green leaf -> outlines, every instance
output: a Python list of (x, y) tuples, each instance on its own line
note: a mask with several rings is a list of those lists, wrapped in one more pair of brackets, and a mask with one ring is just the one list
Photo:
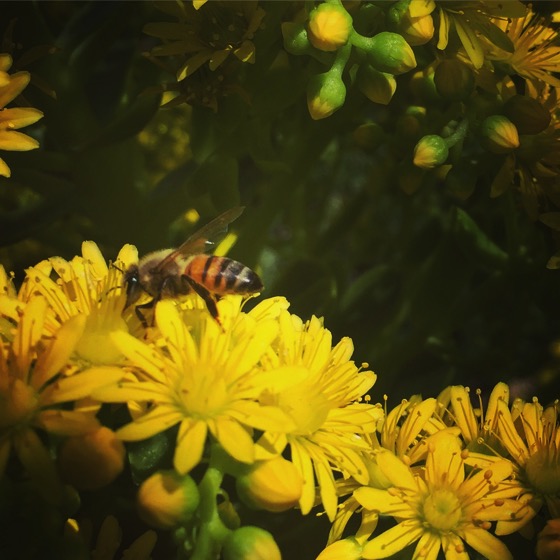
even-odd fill
[(508, 254), (489, 238), (488, 236), (471, 217), (463, 210), (459, 208), (455, 208), (452, 217), (452, 230), (456, 239), (466, 255), (472, 258), (478, 263), (494, 268), (501, 268), (508, 262), (509, 258)]

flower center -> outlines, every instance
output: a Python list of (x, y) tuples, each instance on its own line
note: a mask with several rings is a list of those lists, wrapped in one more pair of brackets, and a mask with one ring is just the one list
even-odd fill
[(424, 501), (423, 510), (425, 522), (433, 529), (440, 532), (447, 532), (457, 528), (462, 516), (462, 511), (460, 502), (455, 493), (448, 489), (438, 489), (431, 492)]
[(544, 495), (554, 495), (560, 492), (560, 463), (558, 450), (555, 445), (551, 442), (550, 446), (545, 448), (540, 449), (530, 456), (525, 466), (526, 474), (529, 482), (533, 488)]

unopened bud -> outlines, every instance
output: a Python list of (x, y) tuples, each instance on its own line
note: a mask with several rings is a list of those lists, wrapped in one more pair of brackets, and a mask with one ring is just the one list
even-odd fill
[(446, 143), (442, 137), (437, 135), (426, 135), (415, 145), (413, 160), (414, 165), (423, 169), (431, 169), (445, 162), (448, 156), (448, 148)]
[(418, 17), (412, 17), (408, 13), (400, 20), (399, 30), (409, 45), (414, 46), (424, 45), (431, 40), (434, 34), (434, 24), (432, 16), (428, 14)]
[(352, 18), (346, 10), (340, 5), (324, 3), (318, 6), (310, 13), (308, 27), (308, 36), (309, 40), (314, 47), (323, 51), (334, 51), (346, 44), (350, 33), (352, 29)]
[(297, 504), (302, 494), (303, 484), (301, 474), (291, 462), (281, 457), (277, 457), (270, 460), (259, 462), (246, 474), (236, 478), (236, 487), (240, 498), (244, 503), (253, 508), (276, 512), (284, 511), (293, 507)]
[(352, 133), (352, 137), (356, 145), (361, 148), (367, 150), (375, 150), (382, 142), (385, 135), (381, 126), (376, 123), (370, 122), (358, 126)]
[(472, 70), (466, 65), (459, 61), (454, 59), (447, 59), (442, 61), (436, 68), (434, 76), (434, 84), (439, 95), (446, 100), (455, 101), (462, 101), (468, 98), (471, 94), (474, 88), (474, 78)]
[(501, 115), (493, 115), (484, 120), (481, 127), (481, 133), (489, 150), (495, 153), (505, 153), (519, 147), (519, 137), (517, 129), (513, 123), (508, 118)]
[(224, 560), (281, 560), (281, 554), (279, 549), (271, 534), (263, 529), (253, 526), (246, 526), (233, 531), (226, 539), (224, 543), (223, 552)]
[(416, 60), (413, 52), (410, 46), (400, 34), (389, 32), (382, 32), (367, 40), (367, 45), (364, 49), (367, 53), (370, 64), (379, 71), (386, 72), (395, 75), (402, 74), (416, 67)]
[(505, 104), (503, 108), (505, 115), (511, 120), (518, 130), (519, 134), (537, 134), (543, 131), (549, 126), (551, 119), (550, 112), (546, 109), (536, 100), (532, 98), (520, 95), (513, 95)]
[(373, 102), (384, 105), (388, 105), (396, 90), (397, 85), (394, 76), (390, 74), (381, 72), (375, 69), (368, 64), (362, 64), (357, 72), (356, 81), (357, 85), (361, 92)]
[(323, 74), (317, 75), (312, 77), (309, 82), (307, 92), (307, 101), (309, 113), (314, 120), (326, 118), (332, 114), (344, 104), (346, 93), (346, 88), (340, 76), (334, 72), (328, 72)]
[(153, 474), (141, 484), (137, 494), (137, 504), (140, 515), (145, 522), (154, 527), (164, 529), (170, 529), (188, 520), (197, 509), (200, 501), (200, 495), (196, 483), (189, 475), (181, 475), (173, 470), (164, 470)]
[(124, 467), (125, 451), (124, 445), (110, 429), (103, 426), (92, 432), (68, 438), (61, 446), (58, 457), (58, 464), (63, 478), (70, 484), (81, 490), (95, 490), (107, 485), (113, 481), (122, 471)]

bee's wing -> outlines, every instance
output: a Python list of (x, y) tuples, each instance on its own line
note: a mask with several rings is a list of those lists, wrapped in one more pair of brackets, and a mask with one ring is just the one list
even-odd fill
[(163, 270), (169, 262), (173, 261), (179, 256), (186, 256), (196, 254), (205, 253), (214, 246), (214, 242), (219, 235), (227, 231), (227, 226), (241, 215), (244, 210), (244, 206), (239, 206), (228, 210), (212, 220), (194, 233), (175, 250), (169, 254), (157, 265), (156, 270)]

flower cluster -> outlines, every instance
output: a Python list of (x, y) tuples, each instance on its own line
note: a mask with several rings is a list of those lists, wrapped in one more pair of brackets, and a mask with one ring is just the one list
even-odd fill
[[(320, 502), (333, 520), (338, 506), (336, 480), (342, 478), (368, 483), (366, 434), (373, 432), (384, 411), (362, 399), (377, 379), (374, 373), (352, 362), (353, 342), (346, 337), (333, 346), (332, 335), (315, 316), (306, 322), (288, 312), (288, 302), (280, 297), (265, 299), (249, 311), (244, 311), (242, 296), (225, 296), (218, 301), (219, 323), (196, 294), (182, 300), (166, 299), (156, 305), (152, 324), (144, 325), (131, 306), (125, 310), (126, 288), (123, 272), (138, 259), (134, 246), (124, 246), (113, 265), (107, 265), (95, 243), (84, 242), (82, 255), (67, 261), (56, 256), (29, 268), (19, 291), (2, 268), (0, 291), (0, 400), (0, 465), (4, 474), (15, 457), (48, 502), (61, 506), (69, 502), (65, 484), (80, 491), (102, 488), (113, 482), (125, 469), (127, 442), (147, 442), (143, 455), (130, 454), (130, 467), (139, 485), (138, 512), (150, 525), (161, 528), (191, 527), (184, 535), (185, 545), (202, 552), (216, 546), (233, 549), (240, 544), (226, 523), (208, 520), (201, 512), (214, 511), (216, 517), (223, 476), (236, 478), (239, 498), (251, 506), (278, 512), (298, 505), (304, 515)], [(152, 444), (162, 437), (173, 450), (168, 463)], [(243, 538), (268, 543), (268, 537), (256, 529)], [(205, 466), (207, 471), (198, 485), (191, 476)], [(149, 469), (144, 466), (147, 455), (152, 457)]]
[[(332, 528), (327, 548), (318, 556), (320, 560), (333, 558), (344, 549), (344, 558), (378, 559), (389, 557), (414, 544), (414, 558), (437, 558), (441, 550), (447, 559), (469, 557), (468, 549), (472, 548), (485, 558), (512, 559), (513, 555), (499, 537), (527, 529), (534, 517), (544, 511), (551, 524), (543, 532), (536, 551), (540, 559), (549, 558), (555, 544), (546, 542), (559, 515), (560, 479), (558, 401), (545, 408), (536, 400), (528, 404), (517, 399), (509, 407), (509, 387), (500, 382), (493, 390), (485, 410), (478, 391), (479, 407), (473, 407), (468, 389), (461, 386), (450, 386), (437, 397), (424, 400), (417, 397), (404, 402), (388, 413), (379, 433), (371, 436), (373, 455), (368, 468), (371, 475), (368, 485), (347, 481), (339, 485), (339, 494), (349, 496), (342, 504)], [(361, 512), (362, 523), (356, 535), (342, 538), (347, 523), (355, 512)], [(397, 524), (374, 535), (380, 519), (391, 517)]]

